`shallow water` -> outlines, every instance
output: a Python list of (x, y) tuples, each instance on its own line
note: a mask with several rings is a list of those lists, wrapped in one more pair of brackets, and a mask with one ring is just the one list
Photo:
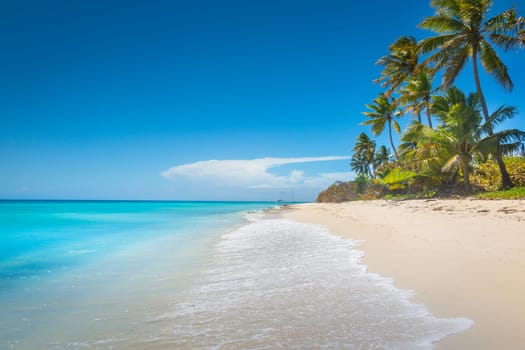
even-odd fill
[(355, 242), (339, 239), (321, 227), (276, 219), (262, 219), (223, 236), (201, 277), (192, 288), (183, 292), (184, 298), (162, 317), (168, 326), (165, 330), (178, 348), (206, 348), (215, 346), (238, 349), (245, 348), (269, 349), (278, 348), (294, 349), (315, 348), (387, 349), (426, 349), (432, 347), (432, 343), (450, 334), (464, 330), (471, 326), (472, 322), (465, 319), (437, 319), (429, 314), (425, 307), (408, 301), (412, 293), (394, 288), (390, 280), (367, 272), (361, 261), (362, 253), (355, 249)]
[[(208, 349), (341, 348), (364, 349), (426, 349), (446, 335), (469, 328), (471, 321), (463, 319), (435, 319), (423, 306), (410, 303), (410, 292), (395, 289), (390, 280), (366, 272), (355, 242), (334, 237), (323, 228), (255, 214), (246, 215), (246, 210), (261, 209), (269, 204), (193, 203), (89, 203), (84, 206), (64, 203), (48, 206), (37, 203), (19, 207), (15, 222), (4, 231), (2, 240), (18, 248), (17, 252), (2, 256), (0, 268), (3, 278), (0, 293), (0, 348), (29, 349)], [(31, 243), (29, 248), (12, 237)], [(3, 223), (9, 221), (4, 209)], [(28, 219), (35, 216), (41, 218), (34, 221)]]
[(268, 207), (268, 203), (164, 202), (0, 202), (0, 310), (0, 348), (30, 349), (99, 348), (127, 347), (156, 334), (150, 320), (163, 313), (179, 291), (191, 284), (192, 277), (206, 257), (211, 246), (219, 239), (221, 234), (244, 223), (244, 212)]

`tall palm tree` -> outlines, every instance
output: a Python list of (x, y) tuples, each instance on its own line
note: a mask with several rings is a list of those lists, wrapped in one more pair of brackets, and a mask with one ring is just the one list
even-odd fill
[(463, 92), (456, 88), (449, 88), (444, 96), (435, 96), (433, 103), (433, 112), (440, 120), (442, 124), (436, 129), (425, 128), (424, 137), (420, 138), (420, 143), (429, 143), (436, 144), (450, 156), (443, 167), (443, 171), (449, 171), (460, 167), (463, 176), (466, 193), (473, 191), (469, 179), (471, 161), (476, 154), (487, 155), (496, 152), (500, 142), (505, 153), (510, 153), (519, 147), (525, 138), (525, 132), (516, 129), (494, 132), (494, 127), (504, 121), (513, 117), (516, 113), (516, 108), (503, 106), (499, 108), (484, 122), (480, 110), (480, 100), (478, 94), (471, 94), (467, 97)]
[(419, 59), (418, 48), (418, 44), (415, 38), (410, 36), (405, 36), (398, 39), (389, 46), (389, 54), (380, 58), (376, 64), (384, 66), (383, 70), (380, 77), (373, 82), (380, 83), (382, 87), (387, 89), (386, 94), (388, 96), (402, 84), (405, 80), (416, 72), (418, 68)]
[(390, 143), (394, 152), (396, 160), (399, 160), (398, 154), (395, 146), (393, 142), (392, 129), (393, 127), (397, 133), (400, 133), (400, 127), (395, 118), (398, 118), (401, 114), (399, 110), (397, 101), (393, 98), (389, 98), (383, 92), (375, 99), (372, 104), (367, 104), (366, 107), (371, 111), (362, 113), (370, 119), (360, 124), (363, 125), (371, 125), (373, 135), (376, 136), (380, 135), (384, 130), (385, 126), (388, 125)]
[(432, 124), (430, 104), (432, 96), (435, 92), (432, 86), (432, 76), (430, 71), (421, 70), (416, 74), (409, 78), (406, 85), (400, 90), (401, 95), (399, 99), (400, 104), (407, 106), (407, 111), (410, 111), (418, 116), (418, 122), (421, 123), (421, 113), (424, 109), (426, 113), (428, 126), (432, 129)]
[[(524, 47), (525, 37), (522, 33), (524, 26), (522, 18), (518, 16), (514, 9), (509, 9), (489, 19), (488, 13), (493, 3), (493, 0), (432, 0), (431, 4), (436, 10), (435, 15), (427, 18), (420, 23), (420, 27), (431, 30), (438, 35), (425, 39), (420, 44), (420, 50), (424, 54), (438, 50), (430, 56), (429, 61), (435, 63), (437, 69), (444, 69), (443, 80), (443, 87), (451, 86), (470, 58), (471, 59), (476, 88), (480, 101), (485, 121), (488, 121), (490, 116), (480, 83), (478, 61), (479, 59), (486, 71), (490, 74), (508, 91), (512, 90), (513, 84), (506, 66), (501, 60), (496, 52), (495, 47), (508, 51)], [(502, 179), (502, 188), (509, 188), (513, 186), (502, 158), (501, 151), (497, 151), (495, 157), (499, 166)], [(494, 133), (489, 129), (489, 135)]]
[(375, 154), (376, 144), (374, 140), (370, 139), (370, 137), (364, 133), (361, 133), (358, 137), (356, 142), (353, 148), (353, 154), (350, 165), (351, 169), (354, 170), (357, 174), (366, 176), (372, 178), (375, 176), (373, 168), (374, 168), (374, 158)]

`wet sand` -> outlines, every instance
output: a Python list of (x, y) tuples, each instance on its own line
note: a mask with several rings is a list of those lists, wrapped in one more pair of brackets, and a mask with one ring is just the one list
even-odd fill
[(461, 200), (420, 200), (396, 202), (392, 201), (362, 201), (337, 204), (308, 204), (294, 205), (282, 211), (283, 217), (301, 222), (319, 224), (326, 227), (336, 235), (362, 241), (359, 248), (365, 252), (364, 261), (370, 271), (393, 279), (396, 287), (415, 291), (414, 301), (424, 303), (436, 317), (467, 317), (475, 322), (472, 328), (464, 332), (450, 336), (436, 344), (435, 349), (525, 349), (525, 207), (525, 200), (508, 200), (490, 201), (465, 199)]

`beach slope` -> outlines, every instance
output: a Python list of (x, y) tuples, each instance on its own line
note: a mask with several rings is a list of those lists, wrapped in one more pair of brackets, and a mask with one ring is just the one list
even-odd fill
[(466, 199), (459, 200), (375, 201), (362, 201), (337, 204), (304, 204), (291, 206), (291, 210), (284, 210), (283, 214), (286, 218), (302, 222), (323, 225), (336, 235), (361, 241), (359, 248), (365, 252), (364, 263), (368, 265), (369, 271), (393, 278), (397, 287), (416, 291), (414, 301), (424, 303), (436, 317), (467, 317), (475, 322), (472, 328), (464, 332), (450, 336), (435, 345), (437, 349), (525, 349), (525, 343), (525, 201), (513, 200), (489, 201)]

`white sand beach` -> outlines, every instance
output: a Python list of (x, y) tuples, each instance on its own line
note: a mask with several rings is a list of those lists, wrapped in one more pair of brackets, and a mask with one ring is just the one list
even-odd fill
[(506, 200), (492, 201), (464, 199), (459, 200), (375, 201), (362, 201), (337, 204), (304, 204), (291, 206), (291, 210), (282, 210), (283, 216), (296, 221), (323, 225), (336, 235), (361, 241), (359, 248), (365, 252), (364, 261), (370, 271), (393, 279), (396, 287), (415, 291), (414, 301), (424, 303), (436, 317), (465, 317), (475, 321), (474, 326), (467, 331), (450, 336), (436, 344), (436, 349), (525, 349), (525, 215), (525, 200)]

